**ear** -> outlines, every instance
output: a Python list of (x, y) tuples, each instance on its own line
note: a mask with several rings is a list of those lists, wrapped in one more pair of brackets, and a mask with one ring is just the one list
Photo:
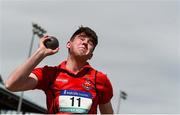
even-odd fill
[(71, 44), (69, 40), (66, 45), (67, 48), (70, 48)]
[(88, 57), (89, 61), (93, 56), (93, 53), (91, 53), (89, 59)]

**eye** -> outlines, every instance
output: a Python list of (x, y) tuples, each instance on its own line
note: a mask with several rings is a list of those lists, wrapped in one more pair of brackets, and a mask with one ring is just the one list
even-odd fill
[(92, 40), (88, 40), (90, 41), (88, 42), (92, 47), (94, 45)]
[(84, 41), (84, 38), (82, 37), (78, 38), (82, 41)]

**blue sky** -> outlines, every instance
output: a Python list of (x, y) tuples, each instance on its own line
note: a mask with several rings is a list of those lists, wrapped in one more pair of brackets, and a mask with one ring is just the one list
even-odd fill
[[(90, 62), (92, 66), (105, 73), (109, 76), (114, 88), (114, 95), (112, 102), (115, 112), (117, 111), (117, 104), (119, 100), (119, 91), (125, 91), (128, 95), (127, 100), (121, 100), (120, 113), (126, 114), (137, 113), (149, 114), (156, 113), (180, 113), (180, 93), (179, 86), (180, 82), (179, 75), (179, 25), (180, 27), (179, 20), (180, 13), (178, 0), (111, 0), (92, 0), (77, 0), (73, 1), (57, 0), (1, 0), (0, 13), (1, 13), (0, 48), (0, 73), (5, 81), (8, 77), (8, 76), (17, 66), (21, 64), (27, 59), (31, 37), (32, 37), (32, 22), (37, 23), (46, 29), (50, 35), (53, 35), (57, 37), (60, 43), (61, 50), (58, 54), (48, 57), (41, 62), (38, 66), (51, 65), (56, 65), (67, 58), (67, 50), (65, 45), (72, 33), (81, 25), (88, 26), (95, 30), (99, 37), (99, 44), (94, 52), (94, 56)], [(25, 92), (25, 98), (32, 100), (33, 102), (45, 107), (45, 97), (42, 91), (35, 90)], [(37, 50), (38, 44), (38, 38), (36, 37), (34, 42), (33, 51)]]

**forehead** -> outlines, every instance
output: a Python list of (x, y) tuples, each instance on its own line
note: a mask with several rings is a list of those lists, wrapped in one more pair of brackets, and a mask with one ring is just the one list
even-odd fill
[(78, 37), (88, 38), (93, 41), (93, 38), (89, 36), (85, 33), (84, 32), (79, 34), (76, 36)]
[(88, 35), (86, 33), (82, 32), (83, 33), (80, 33), (76, 36), (88, 37)]

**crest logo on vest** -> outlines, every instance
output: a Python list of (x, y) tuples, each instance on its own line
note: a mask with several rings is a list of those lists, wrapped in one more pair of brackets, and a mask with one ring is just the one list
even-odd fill
[(93, 87), (92, 81), (88, 78), (87, 77), (85, 81), (82, 85), (82, 87), (87, 90), (91, 90)]

